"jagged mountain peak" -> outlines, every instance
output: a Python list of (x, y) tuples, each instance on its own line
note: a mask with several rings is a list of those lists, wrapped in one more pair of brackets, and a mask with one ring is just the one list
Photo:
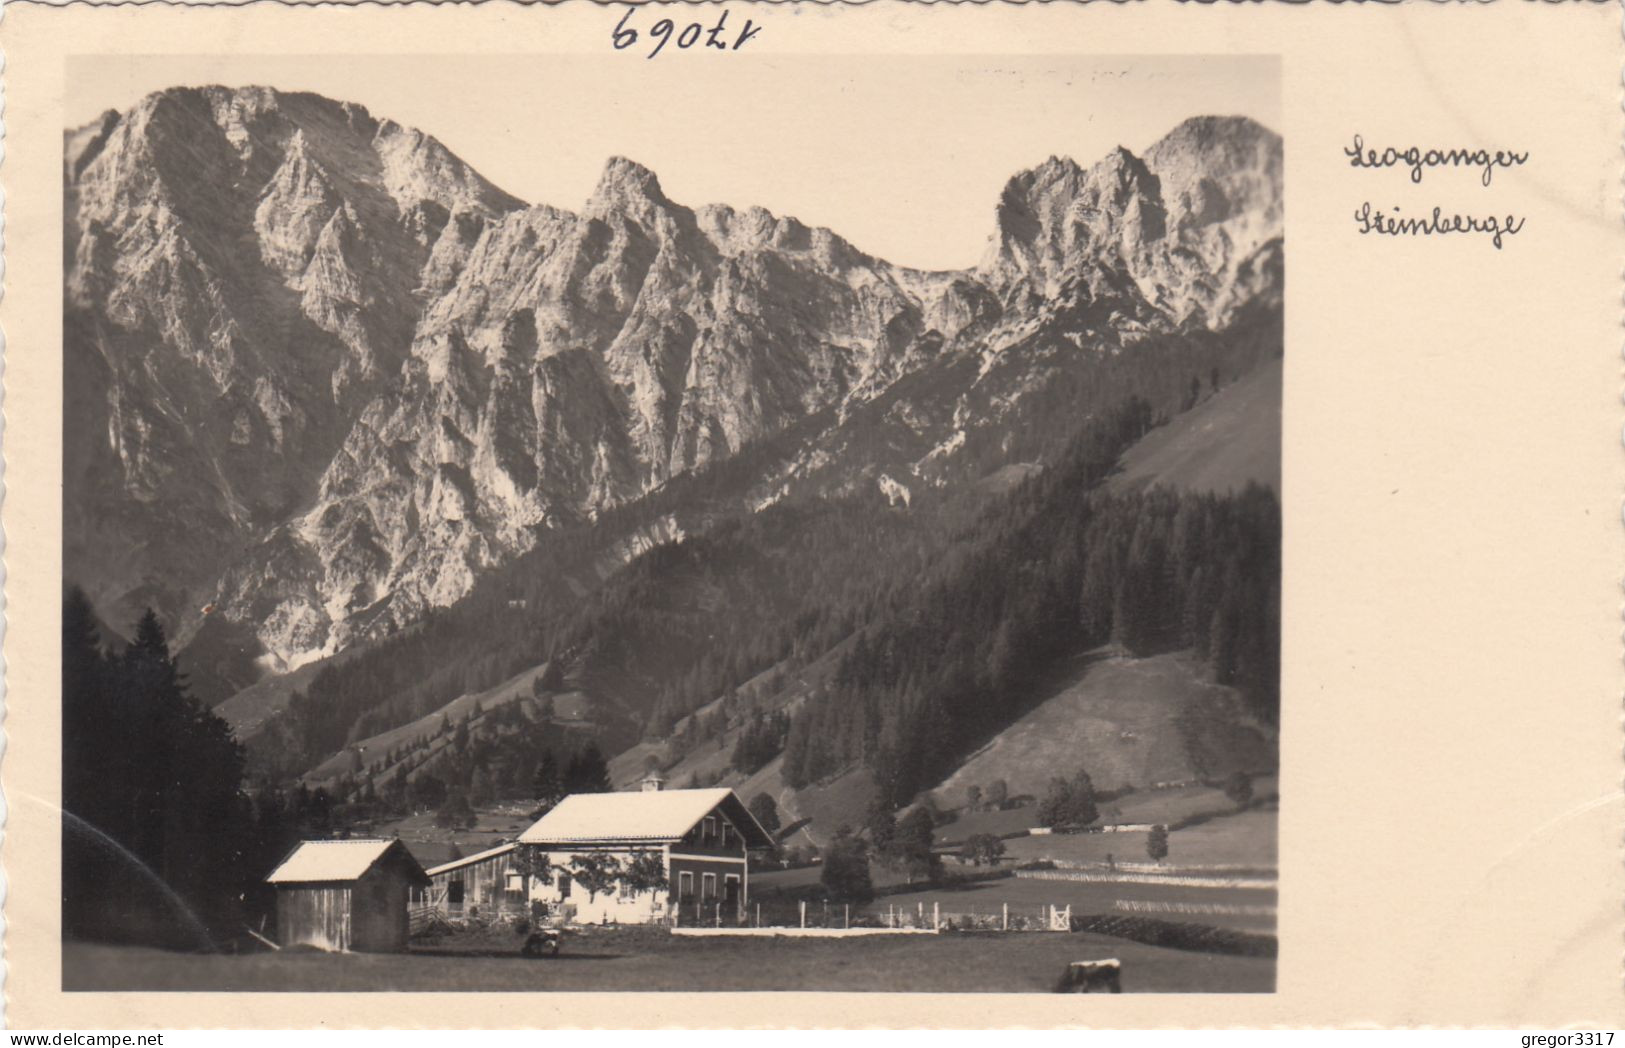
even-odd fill
[(94, 120), (65, 132), (64, 141), (64, 171), (65, 181), (70, 183), (77, 179), (85, 166), (92, 161), (104, 146), (121, 119), (121, 115), (116, 109), (107, 109)]
[(1119, 224), (1124, 212), (1138, 201), (1151, 202), (1154, 211), (1158, 182), (1141, 160), (1119, 145), (1086, 170), (1069, 157), (1051, 157), (1040, 165), (1015, 175), (1007, 183), (995, 211), (995, 235), (982, 269), (994, 284), (1007, 287), (1025, 281), (1052, 295), (1078, 261), (1116, 253)]
[(1209, 150), (1217, 147), (1230, 148), (1258, 145), (1265, 148), (1279, 150), (1282, 140), (1277, 133), (1247, 116), (1203, 115), (1189, 118), (1174, 127), (1147, 151), (1148, 155), (1165, 153), (1176, 149)]
[(1279, 135), (1250, 118), (1234, 116), (1204, 116), (1185, 120), (1146, 151), (1147, 163), (1161, 178), (1171, 236), (1209, 260), (1227, 248), (1235, 257), (1248, 256), (1279, 235), (1282, 221), (1282, 141)]
[(1086, 177), (1092, 180), (1112, 179), (1119, 183), (1131, 183), (1142, 192), (1152, 192), (1154, 187), (1148, 183), (1155, 181), (1146, 161), (1125, 147), (1118, 145), (1091, 167)]
[(613, 155), (607, 159), (600, 177), (600, 187), (611, 185), (636, 186), (644, 191), (656, 194), (660, 193), (658, 178), (650, 168), (625, 156)]
[(656, 174), (646, 166), (622, 156), (613, 156), (608, 159), (584, 211), (588, 216), (598, 216), (614, 210), (631, 210), (642, 211), (651, 208), (669, 208), (672, 202), (665, 196)]
[(1012, 176), (1006, 187), (1020, 187), (1026, 191), (1032, 188), (1052, 185), (1081, 177), (1086, 170), (1070, 156), (1052, 155), (1041, 164)]
[[(1140, 156), (1119, 145), (1086, 170), (1066, 158), (1054, 157), (1009, 179), (996, 210), (994, 234), (979, 273), (1009, 301), (1012, 295), (1056, 296), (1065, 287), (1101, 288), (1100, 278), (1090, 273), (1103, 266), (1126, 274), (1146, 302), (1182, 323), (1193, 320), (1222, 325), (1234, 306), (1224, 291), (1249, 258), (1280, 231), (1280, 136), (1244, 117), (1203, 116), (1185, 120)], [(1203, 272), (1218, 280), (1192, 279)]]
[(268, 182), (290, 151), (310, 158), (331, 173), (354, 182), (378, 184), (390, 194), (396, 210), (405, 213), (425, 198), (451, 210), (474, 209), (496, 215), (521, 208), (524, 202), (488, 182), (430, 134), (373, 116), (366, 107), (308, 92), (284, 92), (272, 87), (207, 85), (168, 88), (145, 95), (123, 115), (111, 111), (97, 123), (100, 130), (90, 135), (78, 131), (81, 140), (95, 144), (70, 163), (69, 178), (79, 179), (104, 148), (112, 148), (120, 159), (138, 158), (150, 168), (154, 177), (177, 192), (219, 195), (221, 186), (206, 187), (200, 180), (220, 177), (220, 163), (230, 157), (232, 184), (256, 190)]
[[(269, 667), (284, 669), (458, 600), (484, 575), (531, 548), (551, 522), (585, 518), (799, 426), (807, 455), (785, 469), (837, 486), (874, 480), (839, 476), (869, 444), (835, 432), (898, 383), (944, 362), (994, 358), (1043, 323), (1086, 355), (1123, 327), (1215, 322), (1267, 286), (1279, 269), (1256, 264), (1237, 280), (1240, 252), (1279, 229), (1278, 180), (1256, 149), (1223, 154), (1223, 125), (1196, 125), (1143, 159), (1118, 149), (1087, 168), (1061, 155), (1011, 178), (999, 200), (993, 261), (968, 272), (918, 273), (862, 253), (833, 231), (752, 206), (687, 206), (669, 199), (652, 169), (622, 156), (609, 158), (582, 212), (520, 205), (426, 133), (317, 95), (219, 86), (168, 90), (66, 135), (69, 367), (78, 382), (71, 429), (84, 435), (68, 468), (68, 568), (113, 615), (156, 601), (183, 641), (199, 628), (201, 608), (249, 636)], [(958, 446), (951, 432), (981, 409), (952, 401), (978, 373), (965, 368), (921, 381), (942, 404), (885, 416), (914, 462), (939, 463)], [(1010, 398), (1027, 389), (1013, 364)]]
[(193, 88), (179, 87), (157, 91), (144, 98), (140, 104), (156, 104), (168, 97), (183, 97), (190, 92), (195, 92), (208, 101), (223, 122), (230, 114), (249, 119), (278, 115), (295, 123), (323, 119), (344, 125), (359, 135), (372, 136), (384, 125), (398, 126), (387, 120), (380, 121), (361, 103), (334, 99), (310, 91), (286, 91), (267, 85), (249, 85), (235, 86), (212, 84)]

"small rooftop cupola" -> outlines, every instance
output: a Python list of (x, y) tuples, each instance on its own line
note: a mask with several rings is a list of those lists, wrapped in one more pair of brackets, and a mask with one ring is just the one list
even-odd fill
[(650, 770), (641, 781), (641, 788), (643, 792), (657, 792), (662, 790), (664, 785), (665, 781), (659, 771), (655, 770)]

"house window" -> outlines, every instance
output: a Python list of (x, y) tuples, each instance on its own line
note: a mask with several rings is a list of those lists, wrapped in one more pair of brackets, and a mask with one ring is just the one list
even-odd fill
[(523, 875), (515, 871), (510, 870), (505, 873), (505, 887), (507, 892), (514, 895), (522, 895), (524, 891), (524, 879)]
[(463, 904), (465, 896), (464, 882), (460, 879), (449, 880), (447, 902), (452, 906), (459, 907)]
[(740, 901), (741, 878), (737, 875), (729, 874), (724, 877), (724, 904), (737, 907)]
[(729, 846), (730, 842), (731, 825), (725, 821), (722, 825), (722, 844), (725, 848)]
[(717, 887), (716, 874), (712, 873), (704, 873), (702, 883), (702, 900), (706, 902), (713, 902), (717, 897)]
[(716, 835), (716, 821), (714, 817), (707, 816), (704, 821), (703, 839), (707, 842)]
[(679, 896), (679, 900), (685, 900), (693, 897), (694, 890), (694, 876), (692, 872), (688, 871), (682, 871), (679, 875), (678, 886)]
[(558, 879), (560, 900), (570, 898), (572, 887), (572, 880), (569, 874), (564, 873), (560, 873)]

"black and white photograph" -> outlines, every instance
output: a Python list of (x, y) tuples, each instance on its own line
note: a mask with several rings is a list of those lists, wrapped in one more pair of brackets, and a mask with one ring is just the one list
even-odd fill
[(94, 56), (67, 62), (62, 193), (61, 989), (68, 991), (750, 991), (1267, 994), (1276, 989), (1281, 712), (1282, 458), (1284, 222), (1280, 62), (1271, 55), (751, 56), (746, 36), (734, 61), (706, 66), (583, 54), (423, 56)]

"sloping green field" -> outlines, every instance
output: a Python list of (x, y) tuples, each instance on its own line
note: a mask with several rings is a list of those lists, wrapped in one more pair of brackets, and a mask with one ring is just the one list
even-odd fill
[[(1274, 745), (1246, 721), (1234, 690), (1212, 683), (1199, 663), (1188, 655), (1176, 653), (1143, 659), (1120, 657), (1078, 660), (1073, 674), (1054, 695), (994, 738), (934, 791), (942, 807), (963, 806), (967, 787), (1005, 779), (1011, 796), (1026, 794), (1041, 796), (1051, 776), (1087, 769), (1097, 790), (1113, 790), (1128, 784), (1145, 791), (1155, 785), (1218, 778), (1237, 767), (1262, 774), (1274, 770)], [(1206, 751), (1225, 754), (1227, 767), (1199, 767), (1192, 763), (1182, 722), (1191, 723), (1187, 710), (1200, 711)]]
[(1121, 472), (1110, 482), (1119, 491), (1162, 483), (1180, 489), (1221, 494), (1255, 482), (1280, 491), (1283, 363), (1280, 359), (1262, 365), (1165, 426), (1149, 433), (1123, 456)]
[[(1165, 864), (1172, 866), (1240, 866), (1262, 869), (1275, 868), (1277, 861), (1277, 812), (1273, 810), (1254, 810), (1219, 818), (1170, 833)], [(1109, 856), (1118, 863), (1150, 863), (1146, 848), (1146, 832), (1043, 835), (1006, 840), (1006, 859), (1018, 863), (1044, 859), (1065, 863), (1105, 863)]]

